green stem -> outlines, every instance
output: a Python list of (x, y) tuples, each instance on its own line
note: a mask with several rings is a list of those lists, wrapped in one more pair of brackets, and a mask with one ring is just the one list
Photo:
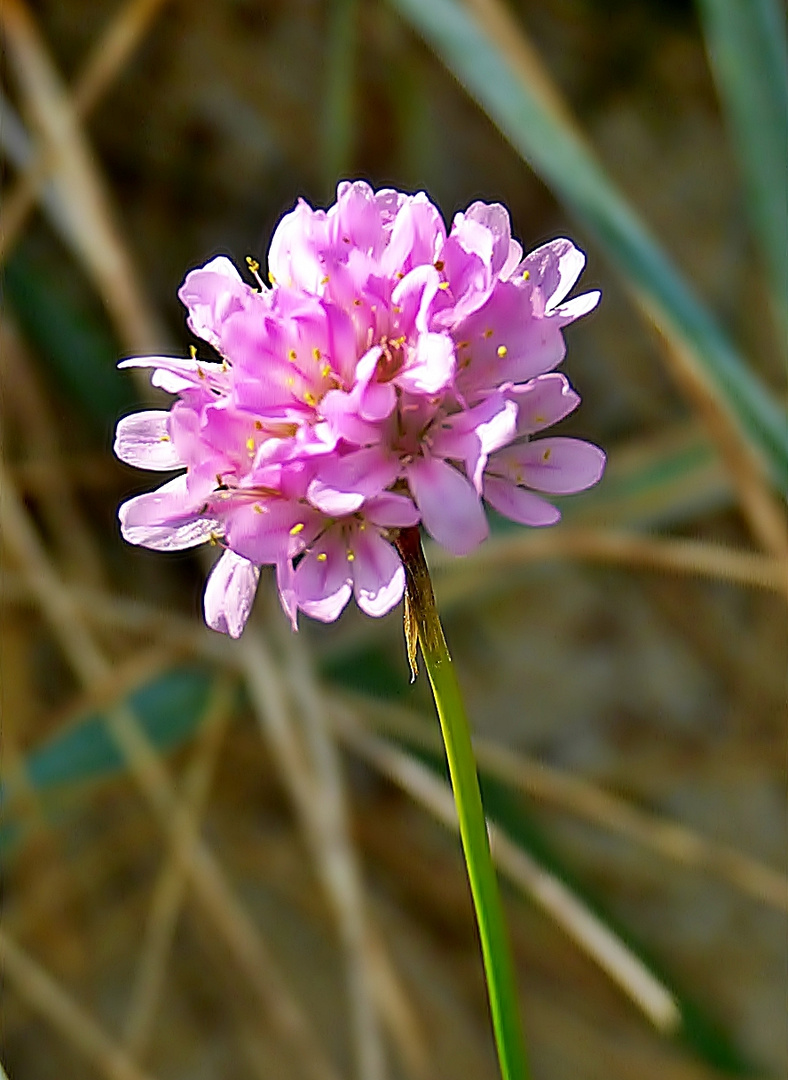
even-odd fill
[(401, 530), (397, 545), (405, 567), (407, 580), (405, 624), (411, 668), (415, 667), (416, 638), (421, 649), (439, 715), (458, 816), (460, 833), (478, 926), (492, 1020), (503, 1080), (528, 1080), (529, 1075), (517, 1004), (518, 998), (513, 964), (500, 896), (491, 856), (468, 721), (456, 675), (442, 630), (418, 528)]

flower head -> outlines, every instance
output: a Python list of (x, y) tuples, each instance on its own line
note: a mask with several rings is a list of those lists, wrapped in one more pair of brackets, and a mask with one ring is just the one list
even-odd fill
[(177, 397), (169, 411), (137, 412), (119, 421), (115, 449), (120, 459), (141, 468), (184, 471), (155, 491), (130, 499), (120, 509), (121, 530), (128, 541), (161, 550), (184, 549), (210, 540), (225, 548), (205, 587), (205, 613), (208, 624), (237, 638), (248, 616), (262, 565), (275, 565), (282, 604), (295, 626), (298, 610), (326, 622), (336, 619), (352, 595), (367, 614), (383, 615), (401, 599), (405, 574), (393, 542), (399, 529), (421, 523), (434, 539), (459, 556), (473, 550), (488, 534), (484, 502), (516, 521), (531, 525), (553, 524), (561, 515), (543, 495), (580, 491), (600, 479), (604, 453), (588, 442), (564, 437), (532, 438), (576, 408), (580, 398), (556, 369), (566, 352), (562, 328), (597, 305), (597, 291), (566, 300), (584, 265), (584, 256), (567, 239), (555, 240), (523, 258), (503, 206), (477, 202), (456, 217), (448, 234), (437, 209), (423, 193), (412, 195), (345, 182), (327, 212), (300, 201), (275, 230), (269, 254), (269, 287), (247, 285), (224, 256), (188, 274), (180, 291), (190, 329), (214, 350), (213, 360), (146, 357), (127, 360), (120, 367), (151, 367), (153, 384)]

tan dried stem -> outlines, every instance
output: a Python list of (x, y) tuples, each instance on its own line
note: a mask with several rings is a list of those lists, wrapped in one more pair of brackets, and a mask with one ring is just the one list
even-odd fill
[[(759, 901), (781, 911), (788, 912), (788, 876), (736, 849), (713, 841), (682, 824), (636, 806), (630, 801), (578, 776), (553, 767), (482, 737), (475, 737), (474, 746), (480, 769), (531, 798), (588, 821), (646, 847), (665, 858), (712, 875)], [(343, 698), (360, 712), (363, 706), (365, 719), (379, 730), (405, 738), (414, 745), (440, 752), (441, 744), (438, 734), (407, 709), (383, 702), (358, 701), (348, 694)]]
[[(53, 179), (61, 196), (70, 240), (92, 279), (127, 348), (139, 353), (156, 352), (167, 338), (152, 315), (140, 288), (130, 255), (123, 241), (97, 164), (31, 12), (23, 0), (5, 0), (0, 7), (0, 23), (4, 29), (8, 57), (15, 74), (24, 106), (45, 150), (53, 159)], [(7, 225), (2, 223), (7, 238)]]
[(288, 683), (298, 695), (300, 731), (296, 729), (295, 712), (290, 708), (285, 679), (280, 677), (273, 655), (262, 632), (250, 624), (238, 646), (249, 692), (263, 734), (274, 756), (291, 797), (307, 843), (333, 911), (345, 957), (358, 1080), (378, 1080), (384, 1076), (384, 1058), (373, 1000), (361, 882), (349, 836), (336, 751), (325, 729), (323, 713), (305, 655), (294, 655), (299, 643), (288, 646)]
[[(315, 1080), (335, 1080), (335, 1073), (317, 1042), (301, 1009), (275, 965), (258, 930), (235, 897), (211, 851), (194, 835), (189, 810), (178, 800), (167, 771), (148, 739), (132, 709), (124, 703), (107, 710), (106, 720), (109, 731), (126, 758), (130, 771), (156, 818), (176, 857), (188, 874), (195, 897), (258, 998), (265, 1016), (273, 1023), (305, 1074)], [(23, 571), (73, 670), (86, 687), (109, 678), (111, 669), (51, 564), (9, 477), (0, 471), (5, 542)]]
[[(493, 859), (500, 871), (568, 934), (621, 988), (658, 1029), (664, 1032), (675, 1032), (680, 1025), (681, 1017), (677, 1004), (668, 990), (608, 927), (603, 924), (589, 908), (560, 881), (514, 844), (498, 826), (487, 823)], [(442, 824), (454, 830), (458, 827), (454, 801), (449, 786), (412, 757), (366, 731), (349, 709), (332, 710), (332, 716), (343, 741), (357, 754), (398, 786)]]
[(28, 458), (41, 464), (50, 476), (51, 484), (40, 492), (40, 508), (50, 534), (60, 540), (60, 551), (74, 577), (94, 586), (102, 585), (105, 579), (98, 547), (81, 513), (70, 477), (63, 465), (63, 456), (59, 443), (57, 423), (37, 374), (35, 364), (10, 315), (6, 311), (0, 321), (0, 373), (5, 384), (6, 400), (3, 405), (6, 411), (12, 406), (14, 418), (25, 441)]
[(658, 537), (627, 531), (566, 525), (547, 531), (521, 531), (513, 535), (492, 537), (475, 553), (472, 561), (460, 564), (434, 544), (428, 550), (430, 564), (438, 579), (442, 579), (441, 600), (448, 603), (500, 583), (489, 572), (507, 576), (531, 562), (568, 559), (655, 570), (676, 574), (687, 574), (775, 592), (788, 596), (788, 565), (782, 559), (710, 543), (682, 538)]
[(138, 1068), (126, 1053), (95, 1021), (90, 1014), (75, 1002), (46, 971), (21, 949), (6, 932), (0, 929), (0, 962), (4, 977), (31, 1009), (38, 1013), (62, 1035), (106, 1080), (152, 1080), (151, 1076)]
[[(129, 0), (121, 9), (102, 35), (90, 54), (74, 85), (71, 103), (75, 118), (80, 119), (87, 116), (117, 76), (142, 40), (153, 20), (167, 0)], [(37, 198), (50, 173), (58, 166), (58, 154), (56, 148), (52, 146), (40, 149), (4, 200), (0, 215), (0, 266), (8, 258), (20, 236)]]
[[(148, 918), (143, 936), (123, 1029), (123, 1045), (135, 1061), (144, 1059), (153, 1029), (158, 1005), (164, 984), (171, 946), (188, 887), (188, 876), (182, 863), (171, 855), (164, 864), (154, 885)], [(190, 835), (195, 838), (199, 833), (200, 821), (208, 795), (216, 761), (230, 719), (234, 688), (228, 680), (221, 680), (214, 688), (200, 723), (195, 749), (184, 779), (182, 801), (188, 811)]]

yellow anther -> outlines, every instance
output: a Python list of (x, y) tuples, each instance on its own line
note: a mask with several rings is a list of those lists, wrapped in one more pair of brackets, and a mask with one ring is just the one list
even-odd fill
[(193, 344), (189, 346), (190, 350), (190, 354), (192, 361), (196, 361), (197, 355), (197, 348)]
[(246, 262), (249, 268), (250, 272), (255, 276), (259, 270), (260, 266), (259, 262), (251, 256), (246, 256)]
[(160, 436), (159, 442), (167, 442), (171, 441), (170, 436), (166, 434)]
[(320, 552), (316, 557), (318, 562), (325, 562), (327, 559), (327, 554), (323, 552)]
[(246, 446), (250, 453), (254, 452), (256, 445), (255, 439), (253, 437), (249, 437), (246, 442)]
[(220, 534), (212, 531), (209, 536), (209, 542), (211, 546), (217, 546), (221, 538)]
[(393, 313), (399, 314), (402, 313), (402, 307), (398, 305), (394, 305), (392, 309)]
[(324, 379), (331, 375), (332, 371), (330, 364), (326, 363), (321, 369), (321, 375)]
[(538, 414), (533, 417), (533, 423), (540, 425), (546, 424), (546, 418), (543, 414)]
[(402, 280), (405, 276), (404, 273), (398, 271), (395, 275), (398, 280)]
[(295, 383), (295, 379), (292, 377), (288, 377), (286, 380), (286, 385), (291, 388), (294, 387)]
[(264, 514), (264, 508), (258, 503), (254, 503), (253, 506), (253, 511), (259, 514)]
[(314, 347), (312, 351), (314, 359), (318, 362), (321, 358), (321, 352), (318, 347)]
[(492, 335), (493, 337), (493, 332), (492, 328), (487, 328), (484, 332), (484, 339), (489, 339)]
[(352, 550), (348, 550), (347, 553), (347, 561), (352, 563), (355, 559), (355, 554)]
[(295, 536), (302, 532), (305, 527), (305, 523), (297, 523), (289, 531), (291, 536)]
[(263, 430), (263, 426), (262, 422), (258, 419), (259, 420), (255, 420), (254, 426), (257, 431), (261, 431)]
[(276, 280), (272, 272), (269, 269), (268, 275), (268, 279), (271, 285), (275, 285), (276, 284)]
[(297, 354), (295, 349), (291, 348), (288, 352), (288, 358), (291, 362), (295, 362), (297, 358)]
[(499, 358), (504, 358), (507, 354), (508, 350), (505, 345), (500, 345), (497, 349), (497, 354)]
[(545, 462), (549, 461), (551, 454), (551, 448), (546, 448), (542, 454), (542, 460)]
[(437, 260), (434, 264), (435, 269), (439, 272), (443, 271), (445, 265), (443, 260)]
[(354, 306), (361, 306), (363, 302), (361, 299), (357, 298), (353, 300)]
[(470, 342), (466, 340), (463, 340), (457, 344), (457, 348), (460, 349), (468, 348), (470, 344)]
[(322, 286), (328, 284), (330, 280), (328, 274), (321, 279), (319, 284)]
[(530, 272), (527, 270), (525, 270), (522, 275), (522, 277), (524, 281), (528, 281), (530, 278)]
[(198, 377), (201, 379), (205, 379), (206, 377), (205, 371), (202, 368), (202, 367), (198, 365), (197, 369)]
[(449, 282), (443, 281), (441, 283), (440, 281), (438, 288), (442, 290), (448, 290), (450, 286), (449, 287)]
[(307, 405), (311, 407), (315, 407), (317, 403), (317, 398), (310, 392), (306, 392), (304, 395), (304, 401)]

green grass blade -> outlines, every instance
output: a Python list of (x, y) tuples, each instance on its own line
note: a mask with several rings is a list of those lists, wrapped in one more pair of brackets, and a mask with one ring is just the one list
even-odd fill
[(753, 230), (758, 242), (784, 329), (788, 332), (788, 51), (784, 6), (774, 0), (698, 0), (698, 7), (712, 69), (738, 157), (747, 196), (747, 204)]
[(768, 465), (773, 481), (788, 490), (788, 425), (782, 408), (749, 367), (637, 216), (570, 123), (550, 102), (535, 80), (530, 84), (515, 72), (508, 57), (497, 48), (466, 9), (454, 0), (392, 0), (395, 6), (432, 47), (457, 79), (605, 252), (668, 340), (690, 361), (695, 372), (712, 391)]

